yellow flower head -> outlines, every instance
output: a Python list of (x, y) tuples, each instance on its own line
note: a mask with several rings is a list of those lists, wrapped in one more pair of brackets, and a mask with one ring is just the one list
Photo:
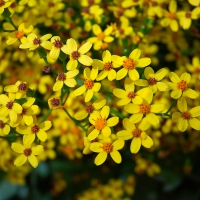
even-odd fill
[(62, 108), (61, 101), (60, 97), (53, 97), (49, 99), (48, 100), (48, 104), (50, 109), (58, 109)]
[(10, 126), (7, 124), (6, 123), (8, 122), (8, 118), (4, 118), (0, 117), (0, 136), (5, 136), (9, 134), (10, 130)]
[(0, 16), (4, 11), (4, 9), (9, 7), (12, 3), (12, 1), (10, 0), (0, 0)]

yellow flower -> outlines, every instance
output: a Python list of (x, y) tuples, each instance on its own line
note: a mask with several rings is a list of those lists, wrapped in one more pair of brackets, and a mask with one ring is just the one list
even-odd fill
[[(133, 114), (130, 119), (133, 123), (136, 123), (140, 121), (143, 117), (145, 114), (145, 117), (149, 123), (153, 125), (157, 125), (159, 124), (159, 120), (155, 113), (159, 113), (164, 110), (165, 106), (164, 104), (157, 104), (149, 105), (151, 104), (153, 95), (151, 90), (147, 88), (144, 88), (138, 92), (141, 97), (143, 97), (143, 101), (141, 104), (137, 105), (131, 103), (127, 105), (125, 105), (124, 110), (129, 113)], [(141, 96), (144, 95), (146, 96)]]
[(28, 35), (27, 39), (28, 41), (20, 45), (19, 48), (24, 49), (30, 48), (28, 49), (30, 50), (34, 50), (40, 46), (43, 46), (43, 42), (46, 41), (52, 37), (52, 34), (47, 34), (39, 38), (40, 37), (38, 37), (33, 33), (32, 33)]
[(164, 68), (162, 68), (155, 73), (154, 74), (154, 70), (150, 67), (146, 67), (148, 68), (145, 68), (144, 72), (145, 78), (148, 80), (140, 79), (136, 81), (135, 80), (135, 85), (142, 86), (147, 86), (154, 92), (152, 93), (156, 93), (158, 91), (156, 90), (162, 91), (166, 91), (168, 89), (168, 85), (165, 83), (161, 82), (161, 78), (162, 79), (166, 76), (167, 72), (168, 71)]
[(13, 2), (9, 0), (0, 0), (0, 16), (4, 11), (4, 9), (9, 7)]
[(66, 45), (64, 45), (61, 49), (64, 53), (70, 56), (70, 61), (68, 61), (67, 66), (67, 70), (74, 70), (78, 65), (78, 61), (82, 64), (86, 66), (91, 66), (93, 62), (91, 58), (89, 56), (85, 55), (83, 54), (85, 54), (91, 49), (92, 45), (90, 42), (87, 42), (84, 44), (78, 49), (77, 45), (74, 39), (71, 38), (67, 40)]
[(86, 118), (87, 116), (91, 114), (95, 111), (99, 110), (106, 104), (106, 100), (104, 99), (99, 99), (92, 104), (87, 105), (85, 108), (86, 109), (81, 110), (76, 113), (75, 112), (74, 118), (78, 120), (82, 120)]
[(135, 104), (141, 104), (143, 100), (137, 93), (136, 91), (135, 93), (135, 87), (134, 83), (130, 78), (126, 78), (124, 84), (124, 86), (125, 90), (119, 89), (120, 88), (116, 88), (113, 90), (113, 94), (117, 97), (121, 99), (117, 103), (118, 106), (123, 106), (131, 102), (131, 101)]
[(56, 82), (53, 87), (53, 91), (57, 91), (61, 89), (63, 87), (63, 83), (64, 84), (69, 87), (75, 87), (76, 83), (76, 80), (74, 78), (79, 72), (79, 70), (75, 69), (66, 73), (59, 73), (56, 79)]
[(99, 153), (96, 157), (94, 162), (97, 166), (103, 164), (107, 158), (108, 153), (110, 153), (111, 156), (114, 161), (119, 164), (122, 160), (120, 153), (117, 151), (123, 148), (124, 144), (124, 140), (120, 139), (117, 140), (113, 142), (112, 142), (109, 137), (108, 139), (106, 139), (102, 142), (95, 142), (90, 145), (90, 149), (91, 151)]
[(188, 96), (190, 98), (194, 99), (198, 97), (198, 93), (195, 91), (189, 88), (188, 89), (188, 84), (191, 80), (191, 77), (189, 73), (183, 73), (179, 79), (178, 75), (173, 72), (170, 72), (169, 77), (172, 82), (167, 82), (167, 83), (172, 90), (171, 95), (172, 98), (176, 99), (180, 98), (183, 93), (184, 96)]
[(119, 131), (117, 134), (117, 136), (119, 139), (128, 140), (133, 138), (132, 142), (130, 147), (131, 153), (137, 153), (139, 150), (141, 146), (141, 145), (147, 148), (150, 148), (153, 144), (153, 140), (147, 135), (145, 131), (151, 126), (145, 117), (140, 124), (137, 124), (131, 123), (129, 119), (124, 119), (123, 122), (123, 126), (124, 126), (126, 130)]
[(116, 80), (120, 80), (122, 79), (128, 74), (130, 78), (134, 81), (138, 80), (139, 78), (139, 74), (136, 68), (143, 68), (147, 66), (151, 63), (151, 59), (146, 57), (144, 58), (139, 58), (141, 54), (141, 50), (139, 49), (134, 49), (129, 56), (129, 58), (125, 57), (126, 56), (121, 57), (117, 56), (113, 56), (113, 64), (116, 64), (124, 67), (118, 71), (117, 74)]
[(96, 79), (98, 72), (98, 68), (93, 67), (91, 71), (88, 67), (84, 69), (84, 76), (85, 80), (84, 81), (84, 85), (83, 85), (77, 89), (73, 92), (74, 96), (78, 96), (82, 94), (87, 90), (85, 98), (85, 102), (89, 102), (92, 98), (94, 94), (94, 92), (98, 92), (100, 90), (101, 84), (99, 83), (95, 83), (94, 80)]
[(112, 127), (116, 125), (119, 121), (119, 118), (117, 117), (112, 117), (108, 119), (107, 119), (109, 115), (110, 111), (110, 107), (108, 106), (104, 106), (100, 112), (97, 111), (91, 114), (89, 118), (90, 123), (94, 126), (94, 130), (92, 130), (88, 136), (89, 141), (94, 140), (101, 132), (104, 137), (109, 137), (111, 133), (111, 131), (110, 127)]
[(94, 43), (94, 49), (97, 50), (101, 49), (101, 47), (103, 43), (104, 42), (109, 43), (113, 41), (115, 39), (109, 35), (112, 33), (112, 27), (110, 27), (106, 28), (103, 32), (100, 26), (96, 24), (94, 25), (93, 26), (93, 32), (95, 36), (96, 34), (96, 37), (92, 37), (88, 39), (88, 42)]
[(190, 73), (191, 71), (192, 75), (192, 81), (194, 81), (195, 83), (196, 79), (199, 79), (200, 81), (200, 59), (196, 56), (194, 56), (192, 60), (192, 64), (188, 63), (187, 62), (186, 66)]
[(32, 31), (34, 27), (32, 25), (28, 27), (30, 28), (25, 28), (25, 24), (23, 23), (19, 25), (18, 30), (14, 31), (16, 32), (14, 33), (9, 36), (8, 35), (8, 40), (6, 42), (7, 45), (10, 45), (14, 43), (15, 43), (19, 38), (22, 43), (24, 42), (22, 41), (26, 41), (26, 39), (24, 35), (29, 33), (32, 32)]
[(5, 136), (9, 134), (10, 130), (10, 126), (7, 124), (6, 123), (8, 122), (8, 118), (4, 118), (0, 117), (0, 136)]
[(188, 125), (189, 124), (192, 128), (196, 130), (200, 130), (200, 120), (196, 118), (200, 116), (200, 106), (193, 107), (193, 108), (188, 111), (187, 107), (187, 103), (184, 97), (181, 97), (178, 101), (177, 106), (178, 104), (178, 110), (179, 108), (180, 112), (174, 112), (172, 115), (172, 119), (173, 121), (178, 123), (178, 129), (182, 132), (183, 132), (187, 129)]
[(11, 122), (16, 122), (17, 120), (17, 114), (20, 114), (22, 112), (22, 108), (20, 104), (14, 102), (15, 98), (15, 95), (11, 93), (10, 92), (8, 96), (4, 95), (6, 94), (1, 94), (0, 97), (0, 104), (4, 105), (3, 106), (0, 110), (1, 116), (6, 117), (9, 115), (9, 118)]
[(38, 166), (38, 162), (36, 157), (34, 156), (36, 155), (40, 155), (44, 150), (42, 145), (37, 145), (36, 147), (32, 147), (32, 149), (30, 145), (24, 145), (17, 143), (12, 143), (12, 144), (11, 148), (16, 152), (22, 154), (16, 158), (14, 162), (14, 165), (19, 166), (21, 166), (28, 160), (31, 165), (35, 168)]
[(50, 109), (58, 109), (62, 108), (61, 101), (60, 97), (53, 97), (49, 99), (48, 100), (48, 104)]

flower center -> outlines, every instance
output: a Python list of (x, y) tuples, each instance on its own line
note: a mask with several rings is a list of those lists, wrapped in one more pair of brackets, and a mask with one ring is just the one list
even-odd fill
[(6, 105), (6, 106), (8, 109), (12, 109), (13, 103), (14, 102), (8, 102)]
[(80, 55), (78, 51), (73, 51), (71, 54), (72, 58), (75, 60), (77, 60)]
[(157, 6), (157, 2), (155, 1), (153, 1), (151, 2), (153, 7), (156, 6)]
[(31, 155), (32, 151), (31, 149), (25, 149), (24, 151), (24, 155), (28, 157), (29, 156)]
[(105, 37), (103, 32), (99, 33), (97, 36), (98, 40), (103, 40), (104, 38)]
[(88, 89), (92, 89), (94, 85), (94, 81), (91, 79), (86, 79), (84, 82), (85, 87)]
[(173, 19), (175, 19), (176, 15), (175, 13), (169, 12), (168, 14), (168, 18), (172, 20)]
[(146, 103), (142, 104), (140, 106), (140, 113), (144, 114), (148, 114), (150, 111), (150, 105)]
[(63, 45), (61, 41), (59, 40), (55, 40), (54, 43), (53, 43), (56, 48), (61, 48)]
[(186, 18), (190, 18), (191, 17), (191, 13), (189, 12), (188, 11), (185, 15)]
[(60, 99), (55, 98), (54, 97), (51, 101), (52, 106), (56, 106), (55, 107), (60, 105)]
[(24, 35), (24, 34), (23, 30), (19, 31), (15, 31), (15, 36), (19, 39), (21, 39)]
[(142, 39), (138, 36), (135, 36), (133, 39), (133, 43), (136, 44), (138, 44), (141, 40)]
[(104, 70), (109, 71), (113, 68), (112, 63), (108, 62), (104, 64)]
[(48, 6), (51, 7), (53, 7), (55, 4), (52, 2), (48, 2)]
[(85, 109), (88, 114), (92, 113), (94, 109), (95, 108), (91, 105), (88, 105), (88, 107), (87, 105)]
[(94, 0), (88, 0), (88, 4), (91, 5), (95, 4), (94, 3)]
[(148, 84), (151, 85), (153, 85), (157, 83), (157, 80), (154, 78), (150, 77), (148, 80)]
[(127, 58), (127, 59), (123, 61), (123, 67), (126, 69), (130, 70), (135, 68), (135, 63), (133, 59), (129, 58)]
[(24, 108), (23, 107), (22, 112), (20, 115), (22, 116), (26, 113), (26, 109)]
[(119, 29), (120, 36), (121, 35), (125, 34), (124, 33), (124, 29)]
[(107, 142), (106, 141), (103, 145), (102, 149), (106, 152), (108, 153), (112, 152), (113, 148), (113, 145), (111, 143)]
[(41, 44), (41, 40), (39, 38), (35, 38), (33, 41), (33, 44), (36, 45)]
[(27, 88), (27, 84), (23, 83), (21, 83), (18, 87), (19, 91), (27, 91), (28, 87)]
[(182, 117), (187, 120), (191, 118), (191, 114), (187, 111), (186, 111), (182, 113)]
[(5, 125), (1, 119), (0, 121), (0, 129), (2, 129), (6, 126)]
[(63, 73), (59, 73), (57, 78), (59, 81), (63, 81), (66, 80), (66, 75)]
[(46, 73), (50, 73), (50, 68), (47, 66), (43, 66), (45, 67), (41, 70)]
[(31, 132), (35, 134), (39, 131), (39, 127), (37, 125), (33, 125), (35, 126), (31, 127)]
[(0, 7), (4, 5), (6, 3), (2, 0), (0, 0)]
[(118, 18), (119, 17), (123, 15), (123, 11), (122, 10), (118, 10), (117, 13)]
[(140, 137), (140, 136), (142, 132), (140, 129), (137, 128), (133, 130), (132, 133), (134, 137)]
[(127, 96), (128, 98), (133, 99), (135, 98), (136, 94), (135, 92), (129, 92)]
[(95, 128), (100, 131), (104, 128), (106, 127), (107, 123), (106, 119), (102, 118), (98, 119), (95, 121)]
[(200, 73), (200, 67), (196, 67), (194, 70), (194, 73)]
[(178, 81), (177, 88), (183, 91), (187, 89), (187, 85), (186, 81), (182, 80), (179, 82)]
[(92, 140), (91, 143), (98, 142), (98, 138), (96, 138)]

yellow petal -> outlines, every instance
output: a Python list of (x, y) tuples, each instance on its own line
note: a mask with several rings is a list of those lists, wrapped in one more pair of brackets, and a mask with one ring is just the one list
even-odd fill
[(110, 107), (108, 106), (104, 106), (101, 111), (101, 115), (103, 119), (104, 118), (107, 119), (109, 115), (110, 111)]
[(84, 85), (80, 87), (73, 92), (74, 97), (75, 96), (78, 96), (84, 93), (86, 89)]
[(199, 120), (196, 118), (191, 118), (193, 119), (189, 119), (189, 123), (192, 128), (196, 130), (200, 130), (200, 120)]
[(142, 68), (147, 66), (151, 63), (151, 59), (149, 58), (140, 58), (137, 62), (137, 67)]
[(19, 153), (23, 153), (25, 148), (22, 144), (17, 143), (13, 142), (15, 143), (12, 143), (11, 147), (15, 152)]
[(188, 126), (188, 121), (182, 118), (181, 118), (178, 123), (178, 129), (182, 132), (186, 131), (186, 130)]
[(105, 161), (107, 157), (107, 153), (103, 151), (99, 153), (95, 159), (95, 161), (94, 161), (97, 166), (100, 165), (105, 162)]
[(153, 113), (150, 113), (146, 115), (146, 117), (149, 123), (156, 126), (157, 125), (159, 124), (159, 120), (157, 116)]
[(123, 130), (118, 132), (117, 131), (117, 136), (119, 139), (128, 140), (132, 138), (133, 136), (131, 131)]
[(132, 142), (131, 143), (131, 148), (130, 146), (131, 153), (137, 153), (139, 150), (141, 146), (141, 139), (139, 138), (135, 138), (137, 137), (133, 138)]
[(115, 162), (119, 164), (120, 162), (121, 164), (122, 159), (120, 153), (117, 151), (112, 151), (110, 154), (112, 158)]
[(200, 115), (200, 106), (197, 106), (189, 110), (189, 114), (190, 113), (192, 117), (199, 117)]
[(84, 54), (88, 52), (91, 48), (92, 47), (92, 43), (88, 42), (87, 42), (81, 46), (78, 50), (78, 51), (80, 54)]
[(38, 162), (36, 157), (35, 156), (31, 154), (32, 155), (28, 156), (29, 163), (35, 168), (38, 166)]
[(23, 154), (19, 156), (15, 159), (14, 164), (15, 165), (18, 167), (23, 165), (27, 160), (27, 157)]
[(112, 117), (108, 119), (107, 122), (107, 126), (112, 127), (116, 125), (117, 123), (118, 125), (119, 119), (118, 117)]
[(85, 102), (89, 102), (92, 98), (94, 94), (93, 90), (88, 90), (85, 97)]
[(91, 143), (90, 148), (90, 150), (97, 153), (102, 152), (102, 148), (100, 147), (102, 147), (102, 143), (98, 142), (93, 142), (95, 143)]
[(178, 100), (177, 104), (178, 108), (181, 112), (187, 111), (187, 103), (185, 98), (183, 97), (182, 97)]
[(44, 147), (41, 145), (36, 145), (38, 146), (34, 147), (31, 148), (33, 155), (39, 155), (44, 152)]
[(140, 110), (139, 106), (131, 103), (127, 105), (125, 105), (124, 110), (129, 113), (134, 114), (135, 113), (139, 113), (140, 111)]
[(147, 134), (147, 138), (144, 140), (142, 140), (142, 145), (147, 148), (149, 148), (153, 145), (153, 141)]
[(78, 61), (82, 64), (86, 66), (91, 66), (93, 62), (93, 61), (89, 56), (85, 55), (80, 55), (82, 56), (78, 57)]
[(134, 50), (133, 50), (129, 56), (129, 58), (132, 58), (134, 60), (140, 59), (139, 58), (141, 54), (141, 50), (140, 49), (136, 49)]
[(71, 52), (76, 51), (77, 51), (77, 46), (76, 41), (72, 38), (71, 38), (67, 40), (67, 46)]

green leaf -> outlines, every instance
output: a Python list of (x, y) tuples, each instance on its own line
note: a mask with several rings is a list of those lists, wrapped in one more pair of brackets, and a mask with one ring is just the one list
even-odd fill
[(61, 51), (60, 50), (59, 60), (62, 60), (60, 61), (65, 62), (66, 59), (68, 55), (67, 55)]
[(11, 14), (9, 10), (7, 9), (9, 8), (5, 8), (3, 13), (1, 14), (3, 17), (4, 18), (10, 18)]
[(46, 58), (47, 53), (46, 52), (44, 49), (40, 48), (38, 48), (37, 51), (41, 59), (42, 58)]
[(27, 102), (27, 99), (23, 98), (20, 99), (18, 99), (14, 101), (21, 105)]
[(34, 97), (35, 93), (35, 91), (29, 88), (26, 94), (28, 97)]

